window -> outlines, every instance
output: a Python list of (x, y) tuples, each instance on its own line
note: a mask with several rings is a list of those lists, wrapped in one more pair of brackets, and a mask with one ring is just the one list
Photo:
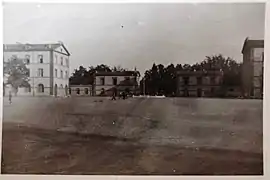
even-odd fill
[(100, 79), (100, 83), (101, 85), (105, 85), (105, 78), (103, 77), (101, 78)]
[(60, 76), (62, 79), (63, 77), (63, 71), (61, 69)]
[(215, 90), (215, 88), (211, 87), (210, 91), (212, 96), (214, 96)]
[(43, 84), (39, 84), (38, 87), (38, 91), (39, 93), (43, 93), (44, 91), (44, 85)]
[(38, 57), (39, 63), (43, 63), (43, 55), (38, 55)]
[(57, 64), (57, 55), (55, 55), (55, 64)]
[(67, 80), (68, 78), (68, 73), (69, 72), (65, 71), (65, 76)]
[(58, 75), (57, 73), (57, 69), (55, 69), (55, 75), (56, 79)]
[(214, 85), (216, 82), (215, 78), (216, 79), (215, 77), (211, 77), (210, 82), (210, 83)]
[(84, 92), (85, 90), (85, 94), (89, 94), (89, 92), (88, 88), (85, 88)]
[(197, 77), (197, 84), (200, 85), (202, 84), (202, 77)]
[(78, 88), (76, 88), (76, 94), (80, 94), (80, 89)]
[(63, 65), (63, 57), (61, 57), (61, 65)]
[(61, 83), (60, 88), (63, 89), (63, 85)]
[(117, 77), (113, 77), (112, 80), (113, 78), (113, 85), (117, 85)]
[(43, 70), (44, 69), (40, 68), (38, 70), (38, 75), (39, 77), (43, 77)]
[(189, 83), (189, 77), (185, 77), (183, 78), (184, 82), (184, 85), (188, 85)]
[(66, 59), (66, 64), (67, 68), (69, 66), (69, 62), (67, 57)]
[(27, 65), (28, 64), (30, 63), (30, 55), (25, 55), (25, 59)]

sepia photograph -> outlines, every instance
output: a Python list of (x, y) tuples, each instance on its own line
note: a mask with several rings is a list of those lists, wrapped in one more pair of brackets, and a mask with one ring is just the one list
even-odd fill
[(31, 3), (5, 2), (2, 5), (3, 13), (3, 94), (1, 174), (69, 175), (157, 175), (172, 176), (195, 175), (264, 175), (263, 140), (264, 57), (265, 3), (103, 3)]

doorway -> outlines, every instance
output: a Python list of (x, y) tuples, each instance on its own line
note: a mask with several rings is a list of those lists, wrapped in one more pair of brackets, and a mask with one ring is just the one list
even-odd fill
[(57, 84), (55, 84), (54, 89), (54, 94), (56, 98), (57, 96), (57, 95), (58, 91), (57, 93), (58, 89)]
[(202, 90), (203, 89), (199, 88), (197, 90), (197, 97), (202, 97)]

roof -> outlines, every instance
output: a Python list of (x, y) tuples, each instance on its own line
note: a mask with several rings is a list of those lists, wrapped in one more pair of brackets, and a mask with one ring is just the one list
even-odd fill
[(221, 75), (224, 73), (221, 71), (185, 71), (181, 70), (183, 71), (179, 71), (178, 70), (177, 75), (184, 76), (200, 76), (215, 75)]
[(63, 47), (68, 54), (68, 56), (70, 55), (69, 51), (66, 48), (63, 43), (44, 44), (31, 44), (25, 43), (27, 44), (4, 44), (4, 51), (7, 52), (25, 51), (45, 51), (54, 50), (61, 46)]
[(125, 71), (121, 72), (96, 72), (96, 74), (94, 75), (99, 76), (136, 76), (136, 72), (134, 71)]
[(70, 85), (70, 87), (91, 87), (93, 85), (89, 84), (85, 85), (81, 84), (77, 85)]
[(243, 45), (242, 51), (241, 51), (243, 55), (244, 51), (246, 51), (247, 49), (254, 48), (264, 48), (264, 40), (251, 40), (248, 38), (246, 38)]

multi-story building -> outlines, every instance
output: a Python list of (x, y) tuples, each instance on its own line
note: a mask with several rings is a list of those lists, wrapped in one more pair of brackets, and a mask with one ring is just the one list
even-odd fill
[(224, 74), (220, 71), (207, 71), (209, 72), (201, 71), (179, 71), (177, 74), (177, 96), (188, 97), (211, 97), (215, 96), (219, 89), (222, 83), (223, 75)]
[(95, 74), (94, 91), (94, 95), (111, 95), (114, 88), (116, 88), (118, 94), (119, 93), (125, 91), (129, 91), (133, 93), (135, 93), (136, 90), (138, 90), (138, 77), (136, 71), (126, 71), (122, 72), (98, 72)]
[(29, 70), (29, 83), (30, 87), (26, 88), (19, 88), (18, 95), (30, 95), (37, 96), (46, 95), (63, 96), (68, 94), (69, 78), (69, 66), (70, 54), (66, 48), (63, 43), (57, 43), (53, 44), (4, 44), (4, 61), (9, 61), (13, 57), (25, 60), (26, 66)]
[(247, 38), (246, 39), (242, 48), (243, 60), (242, 83), (243, 87), (244, 95), (246, 97), (263, 98), (263, 70), (264, 64), (263, 66), (264, 60), (264, 40), (251, 40)]

